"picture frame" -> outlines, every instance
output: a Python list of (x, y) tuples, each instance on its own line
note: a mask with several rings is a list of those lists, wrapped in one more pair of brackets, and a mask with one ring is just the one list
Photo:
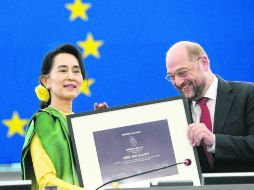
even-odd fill
[[(101, 186), (108, 185), (107, 188), (112, 187), (108, 183), (112, 181), (118, 181), (117, 186), (121, 188), (130, 187), (149, 187), (151, 181), (187, 181), (192, 181), (195, 186), (201, 185), (201, 171), (196, 149), (191, 146), (187, 138), (187, 130), (188, 124), (192, 123), (192, 119), (188, 101), (184, 96), (173, 97), (121, 106), (69, 115), (68, 114), (67, 119), (78, 176), (80, 185), (89, 189), (96, 189)], [(184, 164), (187, 158), (191, 160), (191, 165), (187, 166)], [(140, 174), (146, 172), (148, 174)], [(135, 177), (130, 176), (135, 175)]]

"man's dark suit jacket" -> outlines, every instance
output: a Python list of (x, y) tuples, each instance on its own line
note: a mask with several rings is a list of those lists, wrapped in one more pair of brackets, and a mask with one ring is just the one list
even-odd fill
[(217, 75), (218, 79), (218, 84), (216, 104), (215, 109), (214, 126), (213, 131), (216, 137), (216, 148), (214, 156), (215, 160), (215, 164), (214, 169), (210, 168), (205, 158), (202, 147), (198, 147), (198, 151), (201, 168), (203, 173), (216, 172), (254, 172), (254, 84), (245, 82), (231, 82), (225, 81)]

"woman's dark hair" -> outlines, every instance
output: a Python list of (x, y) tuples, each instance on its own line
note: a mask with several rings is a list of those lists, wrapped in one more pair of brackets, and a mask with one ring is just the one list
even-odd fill
[[(61, 53), (66, 53), (71, 54), (76, 57), (77, 61), (78, 59), (79, 67), (80, 67), (83, 78), (84, 79), (86, 79), (87, 78), (83, 63), (82, 56), (79, 50), (74, 46), (70, 44), (65, 44), (58, 47), (54, 50), (48, 53), (43, 60), (41, 69), (40, 76), (47, 75), (49, 74), (52, 68), (53, 63), (55, 56)], [(49, 106), (51, 101), (51, 99), (50, 98), (48, 102), (43, 102), (43, 100), (40, 104), (40, 106), (42, 109)]]

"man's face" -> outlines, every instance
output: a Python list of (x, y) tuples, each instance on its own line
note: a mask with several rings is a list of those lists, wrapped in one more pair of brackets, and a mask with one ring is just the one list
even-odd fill
[(200, 58), (196, 58), (195, 60), (190, 60), (190, 59), (186, 52), (186, 54), (172, 54), (174, 53), (168, 55), (166, 59), (166, 63), (167, 73), (170, 75), (171, 81), (178, 91), (183, 94), (190, 100), (197, 100), (201, 98), (204, 94), (205, 89), (206, 85), (206, 79), (205, 75), (201, 69), (199, 61), (200, 61)]

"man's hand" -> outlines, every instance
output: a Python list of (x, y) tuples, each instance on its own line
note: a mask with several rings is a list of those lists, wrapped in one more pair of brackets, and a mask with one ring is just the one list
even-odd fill
[(206, 147), (212, 147), (215, 142), (215, 135), (206, 127), (204, 123), (191, 123), (193, 124), (189, 124), (188, 131), (187, 135), (191, 145), (194, 146), (199, 146), (203, 140), (204, 145), (208, 146)]
[(97, 101), (95, 104), (94, 102), (94, 110), (99, 110), (103, 109), (108, 108), (108, 104), (106, 102), (100, 103), (98, 105)]

